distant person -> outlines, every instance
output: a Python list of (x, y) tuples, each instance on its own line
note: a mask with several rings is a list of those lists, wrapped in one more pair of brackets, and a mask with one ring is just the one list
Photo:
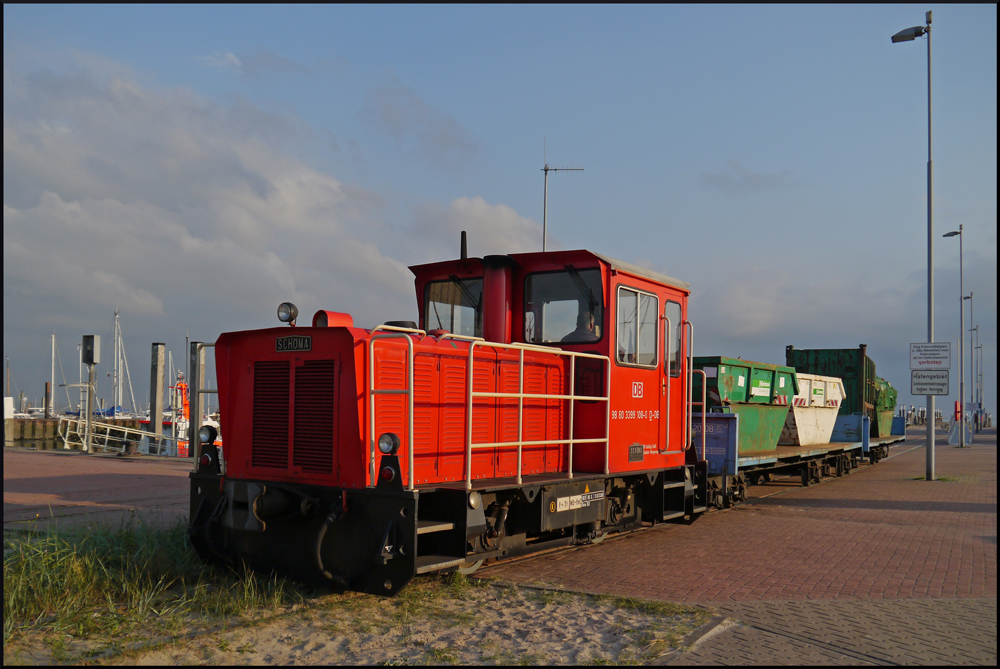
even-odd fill
[(577, 320), (577, 325), (576, 329), (562, 338), (560, 343), (589, 342), (599, 341), (600, 337), (595, 333), (595, 326), (594, 317), (591, 312), (579, 312)]

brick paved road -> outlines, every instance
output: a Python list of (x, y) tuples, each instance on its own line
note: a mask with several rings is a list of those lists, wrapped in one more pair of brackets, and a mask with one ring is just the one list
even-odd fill
[(685, 653), (666, 658), (665, 664), (798, 664), (881, 665), (996, 664), (996, 599), (916, 600), (846, 600), (724, 603), (717, 606), (720, 615), (727, 616), (727, 623), (715, 634), (709, 633)]
[(189, 496), (188, 475), (192, 466), (190, 460), (153, 457), (121, 457), (74, 452), (20, 450), (5, 448), (3, 457), (4, 475), (4, 530), (24, 529), (54, 524), (62, 526), (84, 522), (114, 521), (130, 514), (133, 509), (152, 522), (171, 523), (188, 513)]
[[(964, 450), (937, 444), (937, 482), (922, 481), (925, 459), (921, 430), (911, 431), (907, 443), (893, 448), (894, 457), (852, 475), (808, 488), (777, 484), (758, 488), (749, 504), (732, 510), (706, 515), (690, 526), (675, 525), (605, 541), (602, 545), (558, 552), (484, 569), (481, 573), (516, 583), (707, 604), (735, 621), (674, 662), (685, 663), (979, 663), (996, 660), (996, 432), (995, 428)], [(857, 625), (873, 631), (858, 636)], [(806, 627), (788, 626), (796, 618)]]

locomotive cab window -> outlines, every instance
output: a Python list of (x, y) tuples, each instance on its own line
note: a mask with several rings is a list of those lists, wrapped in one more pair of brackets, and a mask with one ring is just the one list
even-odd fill
[(604, 304), (600, 269), (577, 269), (571, 265), (566, 265), (565, 271), (529, 274), (525, 280), (525, 324), (524, 341), (530, 343), (583, 343), (599, 341), (603, 336)]
[(428, 283), (425, 289), (425, 330), (443, 329), (453, 334), (468, 336), (482, 337), (482, 304), (483, 282), (482, 278), (459, 278), (454, 276), (445, 281), (437, 281)]
[(657, 365), (657, 344), (658, 298), (654, 295), (619, 286), (617, 298), (617, 347), (616, 358), (618, 363), (626, 365), (653, 366)]
[(671, 376), (676, 377), (680, 375), (681, 357), (681, 350), (682, 314), (681, 305), (675, 302), (667, 301), (664, 314), (669, 321), (669, 333), (664, 329), (665, 344), (664, 348), (666, 352), (665, 363)]

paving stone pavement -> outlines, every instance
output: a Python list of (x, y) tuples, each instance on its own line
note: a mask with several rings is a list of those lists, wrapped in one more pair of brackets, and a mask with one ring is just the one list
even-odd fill
[(169, 526), (188, 514), (190, 492), (188, 478), (193, 462), (187, 459), (150, 456), (119, 457), (112, 455), (92, 455), (77, 451), (13, 449), (5, 448), (3, 453), (4, 485), (4, 530), (44, 529), (48, 527), (63, 527), (100, 522), (115, 522), (139, 516), (146, 522)]
[(728, 621), (717, 634), (706, 634), (688, 651), (666, 658), (666, 665), (826, 664), (849, 665), (996, 665), (997, 603), (995, 599), (845, 600), (771, 602), (709, 603)]
[(906, 443), (892, 448), (890, 459), (852, 475), (807, 488), (779, 482), (753, 488), (752, 500), (741, 507), (704, 516), (691, 525), (670, 525), (605, 541), (602, 545), (564, 550), (483, 569), (481, 574), (527, 585), (691, 603), (712, 607), (726, 620), (684, 653), (663, 658), (672, 664), (996, 664), (997, 428), (979, 434), (970, 449), (950, 448), (942, 431), (938, 431), (937, 482), (924, 481), (923, 428), (911, 431)]

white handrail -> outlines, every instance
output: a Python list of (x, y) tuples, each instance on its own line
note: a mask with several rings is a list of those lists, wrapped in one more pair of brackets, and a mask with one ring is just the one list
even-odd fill
[[(671, 369), (672, 359), (669, 351), (671, 339), (671, 322), (669, 317), (665, 313), (662, 318), (666, 323), (666, 335), (664, 338), (665, 345), (664, 358), (666, 362), (666, 424), (664, 448), (659, 453), (669, 452), (670, 448), (669, 444), (670, 428), (670, 416), (671, 378), (672, 380)], [(678, 370), (680, 378), (682, 373)]]
[(378, 331), (396, 332), (405, 333), (419, 334), (423, 336), (427, 334), (424, 330), (413, 328), (408, 328), (383, 324), (373, 327), (369, 332), (370, 335), (374, 335)]
[[(370, 438), (370, 487), (376, 486), (376, 473), (375, 456), (376, 446), (375, 395), (408, 395), (406, 446), (408, 457), (408, 490), (414, 490), (413, 428), (414, 399), (413, 395), (414, 357), (412, 334), (427, 334), (422, 331), (383, 325), (372, 329), (372, 333), (379, 329), (392, 330), (381, 334), (371, 336), (368, 349), (369, 361), (369, 383), (366, 384), (369, 396)], [(374, 345), (377, 339), (406, 339), (407, 345), (407, 389), (375, 390), (375, 368)]]
[[(136, 435), (140, 441), (142, 437), (176, 442), (180, 439), (175, 436), (160, 435), (137, 428), (92, 421), (91, 427), (105, 429), (105, 440), (103, 448), (107, 450), (124, 450), (124, 446), (120, 448), (114, 447), (110, 448), (106, 445), (109, 440), (125, 442), (130, 440), (130, 435)], [(71, 434), (81, 435), (81, 426), (85, 426), (87, 419), (75, 418), (60, 416), (56, 434), (64, 441), (64, 450), (70, 450), (69, 439)], [(110, 431), (122, 432), (123, 436), (113, 438), (109, 436)], [(85, 447), (87, 446), (81, 438), (81, 442)]]
[(688, 328), (689, 337), (688, 356), (688, 385), (686, 395), (688, 399), (686, 427), (686, 432), (684, 442), (684, 451), (693, 446), (693, 413), (691, 409), (695, 403), (693, 399), (693, 376), (696, 371), (703, 375), (702, 392), (702, 402), (696, 403), (701, 405), (702, 441), (702, 457), (704, 461), (706, 454), (706, 437), (705, 433), (706, 421), (705, 414), (707, 409), (706, 405), (707, 399), (707, 374), (702, 370), (693, 370), (693, 323), (684, 319), (683, 324)]
[(687, 400), (685, 427), (685, 431), (683, 437), (683, 449), (687, 450), (691, 445), (693, 431), (691, 407), (693, 403), (693, 324), (689, 321), (685, 319), (682, 324), (688, 329), (688, 368), (685, 376), (686, 382), (685, 396)]
[[(568, 477), (573, 478), (572, 456), (574, 443), (605, 443), (605, 475), (609, 472), (610, 413), (610, 358), (606, 356), (564, 350), (531, 344), (488, 342), (479, 338), (469, 340), (467, 367), (466, 459), (466, 489), (472, 490), (471, 469), (473, 449), (510, 447), (517, 446), (517, 467), (516, 480), (518, 484), (522, 483), (523, 446), (528, 445), (538, 445), (554, 443), (565, 443), (569, 444), (568, 461)], [(503, 398), (518, 398), (518, 441), (472, 444), (472, 414), (474, 400), (478, 397)], [(474, 351), (477, 345), (519, 351), (519, 393), (474, 392)], [(526, 350), (566, 356), (570, 358), (570, 395), (524, 393), (524, 354)], [(569, 420), (569, 439), (550, 439), (528, 442), (523, 441), (523, 424), (524, 420), (523, 403), (525, 399), (545, 399), (568, 400), (570, 405)], [(580, 399), (606, 402), (605, 438), (601, 439), (574, 439), (573, 411), (574, 403)], [(607, 383), (605, 397), (589, 396), (575, 396), (575, 360), (579, 357), (601, 360), (608, 364), (605, 373)]]
[(702, 383), (702, 401), (697, 403), (700, 407), (701, 419), (702, 460), (706, 460), (706, 436), (707, 390), (707, 373), (703, 370), (692, 370), (692, 383), (694, 373), (701, 374), (703, 378)]

